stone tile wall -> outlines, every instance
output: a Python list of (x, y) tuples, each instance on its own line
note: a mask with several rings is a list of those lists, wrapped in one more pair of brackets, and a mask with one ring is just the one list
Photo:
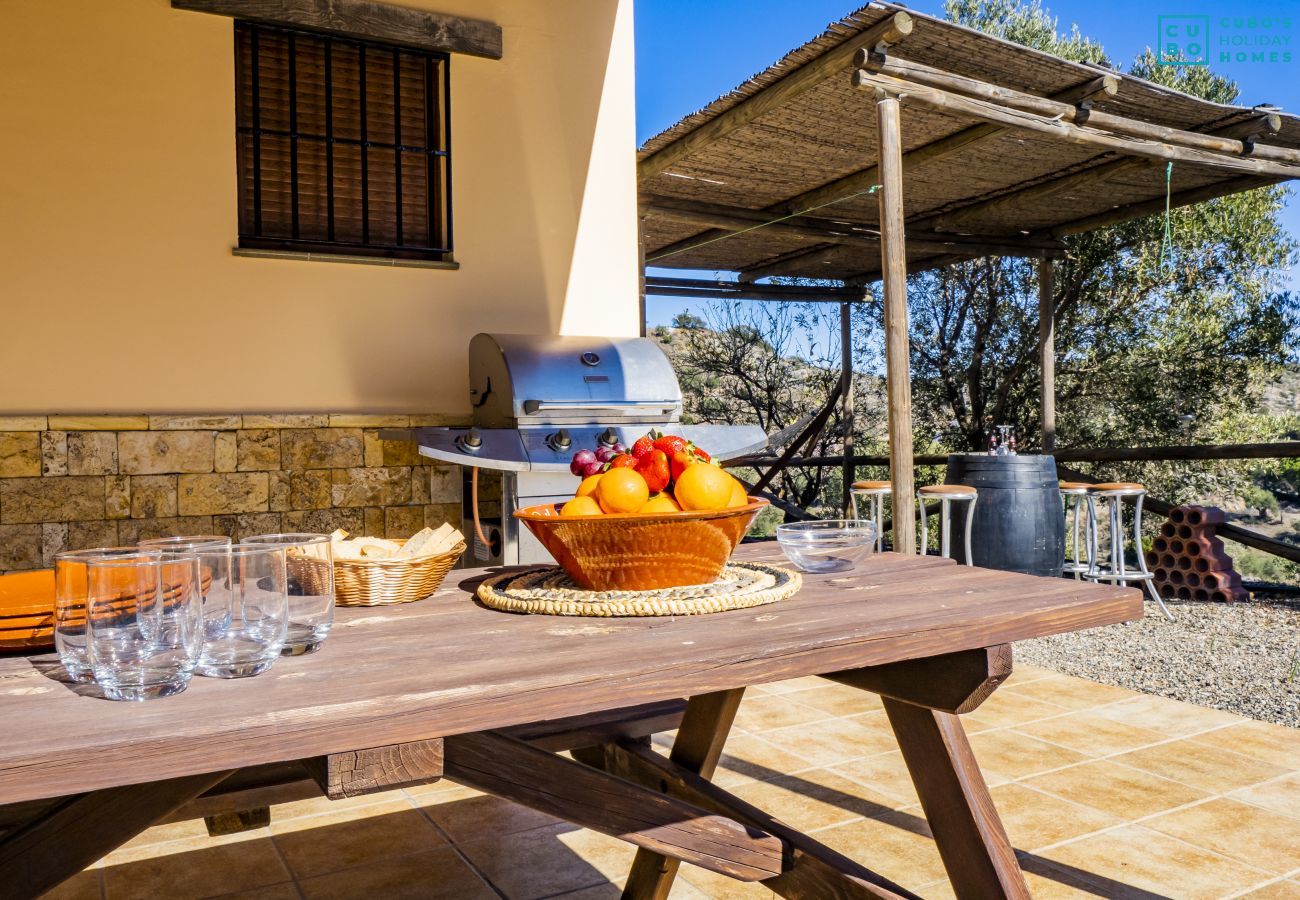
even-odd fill
[(60, 550), (133, 543), (140, 539), (186, 533), (223, 533), (235, 537), (275, 531), (329, 532), (341, 527), (355, 534), (404, 538), (428, 525), (460, 521), (460, 473), (456, 466), (430, 464), (410, 443), (379, 440), (379, 429), (452, 423), (450, 418), (396, 415), (254, 414), (199, 416), (0, 416), (0, 572), (48, 566)]

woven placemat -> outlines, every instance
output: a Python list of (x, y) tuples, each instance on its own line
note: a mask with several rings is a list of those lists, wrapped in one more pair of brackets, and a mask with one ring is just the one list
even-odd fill
[(519, 573), (509, 573), (488, 579), (479, 586), (477, 596), (488, 607), (513, 612), (566, 616), (617, 617), (696, 615), (758, 606), (788, 598), (800, 589), (802, 581), (799, 573), (773, 566), (744, 562), (729, 562), (718, 580), (710, 584), (639, 591), (590, 591), (579, 588), (560, 567), (547, 567)]

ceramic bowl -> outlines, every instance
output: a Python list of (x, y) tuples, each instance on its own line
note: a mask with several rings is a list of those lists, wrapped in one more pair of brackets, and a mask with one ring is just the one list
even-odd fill
[(514, 513), (551, 554), (577, 584), (588, 590), (646, 590), (714, 582), (759, 512), (769, 504), (766, 500), (751, 498), (746, 506), (720, 510), (678, 512), (659, 514), (617, 514), (583, 517), (560, 517), (558, 504), (528, 507)]

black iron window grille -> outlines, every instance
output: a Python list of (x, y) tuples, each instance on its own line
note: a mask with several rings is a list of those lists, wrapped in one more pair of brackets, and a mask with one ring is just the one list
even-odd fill
[(450, 261), (452, 251), (450, 173), (448, 56), (426, 51), (239, 21), (235, 22), (237, 156), (239, 193), (239, 246), (244, 248)]

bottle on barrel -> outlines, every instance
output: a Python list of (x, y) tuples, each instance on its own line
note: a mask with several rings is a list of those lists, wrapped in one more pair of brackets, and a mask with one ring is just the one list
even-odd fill
[(988, 455), (993, 456), (998, 455), (998, 442), (996, 429), (990, 426), (988, 449)]
[(1017, 452), (1016, 448), (1017, 446), (1016, 437), (1014, 427), (1011, 427), (1007, 443), (1008, 455), (1016, 456)]

